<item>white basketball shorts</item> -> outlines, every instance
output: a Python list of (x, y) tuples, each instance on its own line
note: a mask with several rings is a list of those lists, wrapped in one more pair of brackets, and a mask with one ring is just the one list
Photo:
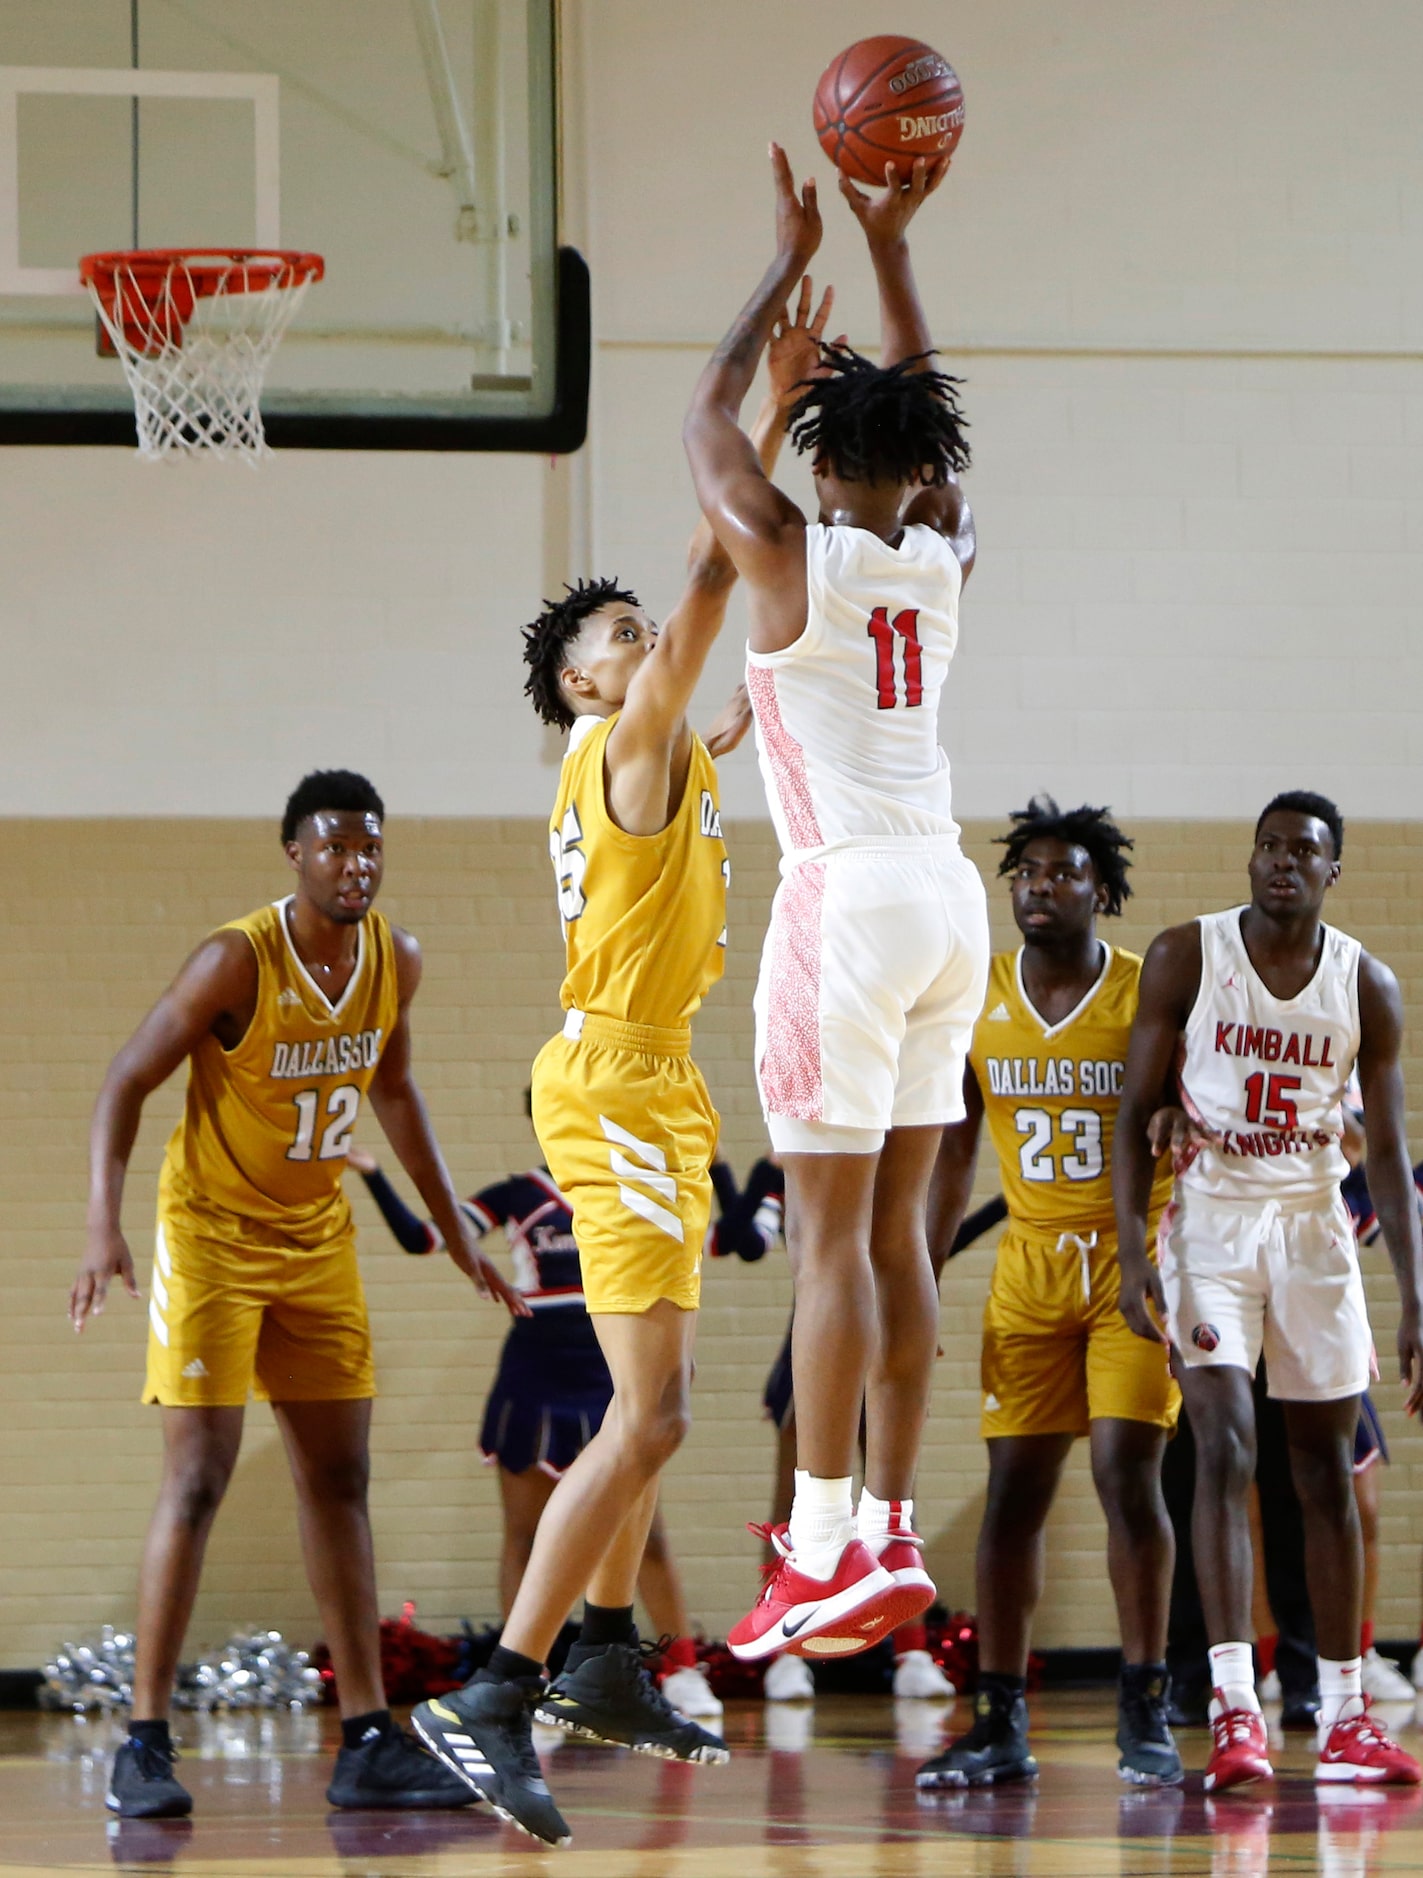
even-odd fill
[(1263, 1349), (1270, 1396), (1286, 1401), (1332, 1401), (1363, 1392), (1378, 1374), (1351, 1218), (1338, 1193), (1309, 1210), (1286, 1210), (1275, 1200), (1251, 1204), (1210, 1198), (1179, 1188), (1158, 1229), (1159, 1267), (1167, 1300), (1169, 1336), (1184, 1367), (1230, 1365), (1253, 1375)]
[(908, 839), (890, 846), (846, 848), (792, 868), (783, 878), (774, 900), (755, 999), (757, 1076), (772, 1145), (779, 1152), (876, 1152), (890, 1127), (944, 1124), (962, 1119), (964, 1063), (986, 990), (989, 939), (985, 891), (977, 870), (952, 841)]

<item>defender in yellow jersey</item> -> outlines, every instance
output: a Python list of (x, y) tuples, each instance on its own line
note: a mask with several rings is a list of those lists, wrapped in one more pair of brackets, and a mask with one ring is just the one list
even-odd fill
[[(946, 1129), (935, 1182), (934, 1243), (947, 1251), (968, 1204), (985, 1116), (1009, 1213), (984, 1311), (982, 1428), (989, 1454), (988, 1496), (976, 1551), (981, 1687), (974, 1728), (921, 1770), (922, 1786), (965, 1786), (1032, 1777), (1037, 1767), (1027, 1749), (1025, 1687), (1031, 1622), (1044, 1582), (1044, 1525), (1073, 1439), (1089, 1435), (1094, 1480), (1109, 1527), (1108, 1563), (1118, 1608), (1124, 1663), (1119, 1694), (1119, 1772), (1135, 1785), (1175, 1784), (1183, 1774), (1166, 1719), (1165, 1643), (1174, 1547), (1160, 1482), (1161, 1459), (1180, 1404), (1163, 1349), (1134, 1336), (1121, 1314), (1111, 1183), (1112, 1144), (1141, 966), (1141, 959), (1096, 937), (1097, 916), (1118, 914), (1127, 895), (1130, 840), (1099, 809), (1060, 810), (1050, 797), (1039, 797), (1013, 818), (1000, 873), (1009, 876), (1021, 947), (995, 956), (965, 1075), (966, 1119)], [(1168, 1160), (1158, 1167), (1153, 1206), (1158, 1216), (1171, 1194)]]
[[(533, 1119), (551, 1175), (571, 1206), (587, 1305), (614, 1384), (603, 1424), (558, 1482), (542, 1515), (530, 1559), (489, 1667), (459, 1693), (419, 1706), (413, 1724), (433, 1753), (524, 1829), (548, 1842), (565, 1843), (569, 1831), (540, 1776), (531, 1743), (530, 1714), (583, 1735), (688, 1761), (725, 1760), (722, 1741), (667, 1707), (638, 1655), (631, 1605), (661, 1470), (686, 1435), (702, 1248), (709, 1212), (717, 1117), (690, 1052), (690, 1020), (722, 969), (727, 868), (711, 754), (686, 719), (693, 692), (724, 615), (735, 572), (704, 522), (692, 540), (687, 588), (663, 628), (652, 622), (633, 593), (611, 580), (581, 582), (526, 629), (527, 692), (543, 720), (571, 731), (549, 838), (566, 946), (563, 1031), (542, 1049), (533, 1070)], [(815, 367), (829, 296), (812, 320), (807, 282), (795, 321), (786, 314), (756, 435), (765, 461), (773, 461), (796, 383)], [(566, 1614), (581, 1592), (587, 1600), (583, 1633), (557, 1683), (543, 1691), (542, 1669)]]
[(371, 910), (383, 874), (383, 803), (366, 778), (335, 770), (307, 776), (288, 801), (281, 837), (297, 883), (292, 896), (221, 928), (202, 943), (111, 1065), (93, 1117), (88, 1247), (69, 1301), (76, 1330), (101, 1309), (112, 1280), (139, 1296), (120, 1220), (123, 1183), (145, 1098), (187, 1058), (190, 1071), (184, 1114), (169, 1143), (161, 1176), (145, 1400), (162, 1404), (165, 1462), (141, 1574), (131, 1734), (116, 1756), (107, 1804), (126, 1817), (176, 1816), (191, 1811), (191, 1798), (174, 1777), (166, 1713), (209, 1531), (236, 1461), (249, 1390), (270, 1399), (283, 1434), (298, 1495), (307, 1568), (338, 1678), (345, 1736), (327, 1798), (336, 1806), (425, 1808), (468, 1804), (470, 1794), (392, 1725), (382, 1695), (378, 1613), (366, 1493), (373, 1366), (352, 1223), (340, 1176), (365, 1095), (435, 1218), (458, 1267), (520, 1315), (528, 1310), (479, 1248), (459, 1206), (411, 1073), (408, 1011), (421, 971), (417, 943)]

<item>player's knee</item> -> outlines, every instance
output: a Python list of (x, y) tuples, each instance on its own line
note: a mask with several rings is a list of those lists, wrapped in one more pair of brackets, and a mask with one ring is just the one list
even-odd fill
[(1153, 1536), (1168, 1523), (1159, 1483), (1159, 1474), (1140, 1468), (1094, 1467), (1094, 1484), (1108, 1525), (1132, 1539)]
[(1352, 1468), (1342, 1448), (1317, 1451), (1295, 1449), (1291, 1453), (1291, 1466), (1296, 1492), (1303, 1508), (1341, 1526), (1348, 1524), (1356, 1515)]
[(225, 1458), (202, 1456), (169, 1468), (163, 1491), (177, 1520), (189, 1530), (199, 1531), (211, 1521), (223, 1500), (232, 1473), (232, 1463)]
[(649, 1478), (667, 1464), (683, 1443), (690, 1428), (690, 1409), (685, 1396), (678, 1392), (633, 1413), (621, 1416), (619, 1426), (620, 1445), (625, 1455), (641, 1474)]
[(1197, 1496), (1204, 1489), (1226, 1499), (1243, 1498), (1248, 1491), (1255, 1474), (1256, 1448), (1252, 1429), (1228, 1421), (1204, 1433), (1200, 1427), (1195, 1429), (1197, 1449)]
[(364, 1507), (367, 1501), (370, 1471), (369, 1457), (365, 1454), (354, 1454), (325, 1461), (305, 1469), (303, 1481), (305, 1492), (312, 1502), (325, 1506)]

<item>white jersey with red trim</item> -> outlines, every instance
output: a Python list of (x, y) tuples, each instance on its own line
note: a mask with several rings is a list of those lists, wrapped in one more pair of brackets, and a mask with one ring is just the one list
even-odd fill
[(805, 630), (791, 646), (774, 653), (748, 652), (747, 686), (756, 721), (758, 750), (767, 796), (787, 867), (852, 844), (877, 846), (906, 837), (959, 837), (952, 813), (949, 763), (938, 741), (938, 700), (957, 642), (962, 570), (950, 542), (929, 526), (906, 526), (896, 547), (858, 527), (812, 524), (805, 529), (808, 603)]
[(1201, 984), (1185, 1028), (1179, 1079), (1187, 1111), (1218, 1137), (1218, 1144), (1203, 1148), (1177, 1177), (1179, 1190), (1226, 1200), (1332, 1204), (1348, 1168), (1342, 1149), (1342, 1102), (1359, 1049), (1358, 941), (1326, 924), (1318, 968), (1296, 997), (1282, 1000), (1270, 994), (1249, 958), (1241, 931), (1242, 907), (1200, 918)]

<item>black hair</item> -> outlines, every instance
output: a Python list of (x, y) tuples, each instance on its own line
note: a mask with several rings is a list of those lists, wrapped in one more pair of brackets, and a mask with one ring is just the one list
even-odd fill
[(575, 718), (560, 684), (560, 674), (567, 661), (567, 652), (589, 615), (614, 601), (639, 608), (641, 603), (631, 591), (622, 588), (614, 577), (565, 586), (565, 598), (544, 602), (544, 609), (534, 621), (522, 627), (524, 660), (529, 669), (524, 688), (542, 722), (567, 729)]
[(385, 806), (373, 784), (364, 776), (348, 770), (317, 770), (303, 778), (288, 798), (281, 824), (281, 841), (284, 846), (294, 840), (302, 823), (320, 811), (353, 812), (372, 815), (383, 823), (385, 816)]
[(1118, 915), (1132, 890), (1126, 876), (1131, 864), (1126, 854), (1135, 844), (1110, 818), (1109, 808), (1084, 806), (1064, 812), (1049, 794), (1035, 795), (1025, 809), (1011, 812), (1012, 832), (995, 839), (1007, 849), (998, 874), (1009, 875), (1017, 868), (1028, 845), (1038, 839), (1055, 839), (1081, 847), (1089, 856), (1099, 881), (1107, 892), (1106, 915)]
[(821, 346), (822, 374), (809, 380), (789, 415), (789, 430), (796, 450), (824, 461), (834, 474), (846, 480), (903, 486), (916, 481), (938, 487), (969, 466), (971, 452), (964, 435), (967, 425), (955, 396), (962, 380), (923, 368), (929, 353), (909, 357), (890, 367), (879, 367), (849, 347), (827, 344)]
[(1344, 820), (1338, 807), (1328, 798), (1315, 792), (1304, 790), (1292, 790), (1279, 793), (1268, 802), (1257, 820), (1255, 834), (1257, 841), (1263, 821), (1274, 811), (1289, 811), (1311, 816), (1324, 823), (1329, 829), (1333, 845), (1333, 858), (1337, 861), (1341, 857), (1344, 838)]

